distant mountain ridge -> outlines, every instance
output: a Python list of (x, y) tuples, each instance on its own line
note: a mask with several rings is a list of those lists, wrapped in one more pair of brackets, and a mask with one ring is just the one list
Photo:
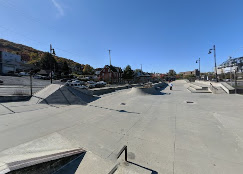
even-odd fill
[[(18, 44), (7, 40), (1, 39), (0, 40), (0, 51), (12, 52), (11, 53), (22, 55), (21, 56), (21, 57), (23, 61), (27, 61), (30, 64), (34, 64), (39, 61), (41, 57), (45, 52), (43, 51), (38, 50), (28, 46), (22, 44)], [(70, 67), (74, 67), (79, 65), (83, 66), (85, 65), (76, 62), (70, 59), (65, 58), (57, 56), (55, 56), (55, 60), (56, 59), (58, 63), (62, 63), (66, 61)]]

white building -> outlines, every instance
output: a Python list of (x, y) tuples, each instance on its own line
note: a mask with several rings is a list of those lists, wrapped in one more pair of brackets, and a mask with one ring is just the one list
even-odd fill
[(232, 72), (242, 73), (243, 71), (243, 57), (238, 57), (240, 58), (229, 59), (227, 60), (217, 67), (217, 74), (222, 74)]
[(17, 69), (20, 69), (22, 63), (21, 60), (21, 56), (19, 55), (13, 54), (8, 52), (0, 51), (0, 74), (6, 74), (11, 71), (14, 72), (16, 72)]

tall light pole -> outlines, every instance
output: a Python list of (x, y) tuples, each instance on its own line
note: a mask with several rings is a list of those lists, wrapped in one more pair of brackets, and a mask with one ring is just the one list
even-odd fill
[(215, 68), (215, 76), (217, 83), (218, 81), (217, 69), (216, 62), (216, 49), (214, 44), (212, 49), (209, 49), (208, 55), (209, 54), (211, 54), (211, 51), (214, 50), (214, 54)]
[(109, 52), (110, 66), (111, 66), (111, 53), (110, 55), (111, 50), (108, 50)]
[[(111, 50), (108, 50), (109, 52), (110, 65), (110, 69), (111, 67), (111, 53), (110, 55)], [(110, 71), (110, 83), (112, 83), (112, 71)]]
[(231, 56), (229, 57), (230, 63), (230, 77), (231, 87), (232, 85), (232, 57)]
[(200, 57), (197, 61), (196, 59), (196, 63), (199, 63), (199, 81), (200, 79)]
[[(50, 46), (50, 53), (51, 55), (55, 55), (55, 50), (53, 49), (51, 43)], [(51, 80), (51, 85), (52, 83), (52, 59), (50, 62), (50, 72), (51, 70), (50, 74), (51, 72), (51, 78), (50, 76)]]

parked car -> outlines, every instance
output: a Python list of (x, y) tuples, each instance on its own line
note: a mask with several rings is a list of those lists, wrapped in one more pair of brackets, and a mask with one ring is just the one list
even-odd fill
[(79, 85), (81, 86), (75, 86), (78, 88), (82, 89), (86, 89), (89, 88), (84, 85)]
[(36, 79), (41, 79), (43, 77), (40, 75), (36, 75), (32, 77)]
[(104, 87), (106, 84), (106, 82), (102, 81), (100, 81), (96, 83), (96, 87)]
[(92, 81), (88, 81), (87, 83), (87, 87), (90, 88), (95, 88), (96, 87), (96, 83)]
[(68, 79), (66, 78), (64, 78), (59, 81), (61, 82), (67, 82)]
[(41, 80), (42, 79), (47, 80), (50, 80), (50, 77), (48, 76), (42, 76)]
[(25, 72), (21, 72), (17, 75), (22, 76), (29, 76), (29, 73)]

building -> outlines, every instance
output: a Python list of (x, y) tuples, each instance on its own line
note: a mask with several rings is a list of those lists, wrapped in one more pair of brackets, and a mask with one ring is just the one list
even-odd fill
[(191, 75), (199, 76), (200, 74), (199, 70), (198, 69), (194, 69), (196, 70), (192, 71), (180, 72), (179, 74), (184, 76)]
[(101, 72), (103, 68), (97, 68), (94, 70), (94, 74), (98, 77), (100, 76), (100, 72)]
[(0, 74), (6, 74), (12, 72), (12, 73), (17, 71), (17, 70), (22, 68), (20, 67), (24, 64), (21, 60), (21, 56), (19, 55), (13, 54), (8, 52), (2, 51), (0, 51)]
[(147, 73), (148, 72), (144, 72), (141, 70), (137, 71), (134, 73), (134, 82), (137, 83), (146, 83), (152, 81), (152, 77), (151, 74)]
[(105, 65), (103, 69), (101, 70), (99, 75), (99, 79), (108, 83), (122, 83), (122, 76), (123, 72), (121, 68), (120, 67), (116, 67), (111, 65), (109, 66), (110, 65)]
[(243, 71), (243, 57), (238, 57), (240, 58), (229, 59), (224, 62), (217, 67), (217, 74), (224, 74), (232, 72), (242, 73)]

